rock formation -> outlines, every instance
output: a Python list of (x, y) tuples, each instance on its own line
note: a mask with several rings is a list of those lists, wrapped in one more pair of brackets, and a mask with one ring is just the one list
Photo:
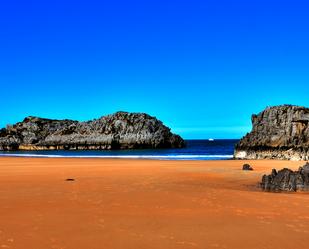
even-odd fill
[(309, 165), (308, 163), (302, 167), (300, 167), (298, 171), (293, 171), (289, 169), (285, 168), (277, 172), (274, 168), (271, 174), (269, 175), (264, 175), (262, 179), (261, 186), (262, 189), (266, 191), (276, 191), (274, 192), (281, 191), (309, 191)]
[(90, 150), (121, 149), (154, 148), (180, 148), (185, 146), (184, 140), (179, 136), (172, 133), (168, 127), (154, 117), (141, 113), (136, 113), (118, 112), (114, 114), (105, 116), (95, 120), (85, 122), (81, 122), (70, 120), (54, 120), (35, 117), (26, 117), (23, 121), (16, 124), (0, 130), (0, 150), (56, 150), (60, 149), (73, 150)]
[(239, 159), (276, 159), (299, 160), (309, 160), (309, 108), (289, 105), (270, 107), (257, 115), (252, 115), (252, 131), (242, 138), (235, 148), (234, 158)]
[(244, 164), (242, 170), (252, 171), (254, 169), (248, 164)]

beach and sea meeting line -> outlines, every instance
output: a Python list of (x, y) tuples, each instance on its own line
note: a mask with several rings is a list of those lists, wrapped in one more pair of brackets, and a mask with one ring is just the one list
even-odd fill
[(184, 148), (174, 149), (146, 149), (124, 150), (83, 150), (79, 151), (73, 150), (64, 150), (30, 151), (0, 151), (0, 156), (13, 157), (29, 157), (54, 158), (105, 158), (121, 158), (136, 159), (140, 158), (145, 159), (177, 160), (221, 160), (233, 158), (235, 144), (240, 140), (232, 139), (219, 139), (214, 141), (204, 140), (186, 140), (186, 145)]

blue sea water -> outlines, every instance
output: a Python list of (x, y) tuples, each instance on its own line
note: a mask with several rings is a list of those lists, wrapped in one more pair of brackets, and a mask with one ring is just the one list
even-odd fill
[(123, 150), (101, 151), (94, 150), (76, 151), (65, 150), (57, 151), (22, 151), (0, 152), (0, 156), (29, 157), (65, 157), (88, 158), (141, 158), (150, 159), (173, 160), (214, 160), (231, 159), (233, 156), (234, 146), (240, 140), (230, 139), (222, 139), (213, 141), (205, 140), (186, 140), (187, 147), (179, 149), (161, 149), (129, 150)]

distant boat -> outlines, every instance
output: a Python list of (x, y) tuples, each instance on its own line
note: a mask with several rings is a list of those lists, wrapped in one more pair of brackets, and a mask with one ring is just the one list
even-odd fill
[(211, 138), (209, 139), (207, 140), (209, 141), (213, 141), (215, 140)]

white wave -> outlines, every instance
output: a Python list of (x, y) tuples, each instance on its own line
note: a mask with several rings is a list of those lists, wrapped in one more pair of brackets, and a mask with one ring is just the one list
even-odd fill
[(0, 154), (0, 157), (24, 157), (45, 158), (113, 158), (134, 159), (179, 159), (177, 160), (184, 159), (201, 159), (206, 158), (204, 159), (211, 158), (233, 158), (233, 155), (54, 155), (34, 154)]

